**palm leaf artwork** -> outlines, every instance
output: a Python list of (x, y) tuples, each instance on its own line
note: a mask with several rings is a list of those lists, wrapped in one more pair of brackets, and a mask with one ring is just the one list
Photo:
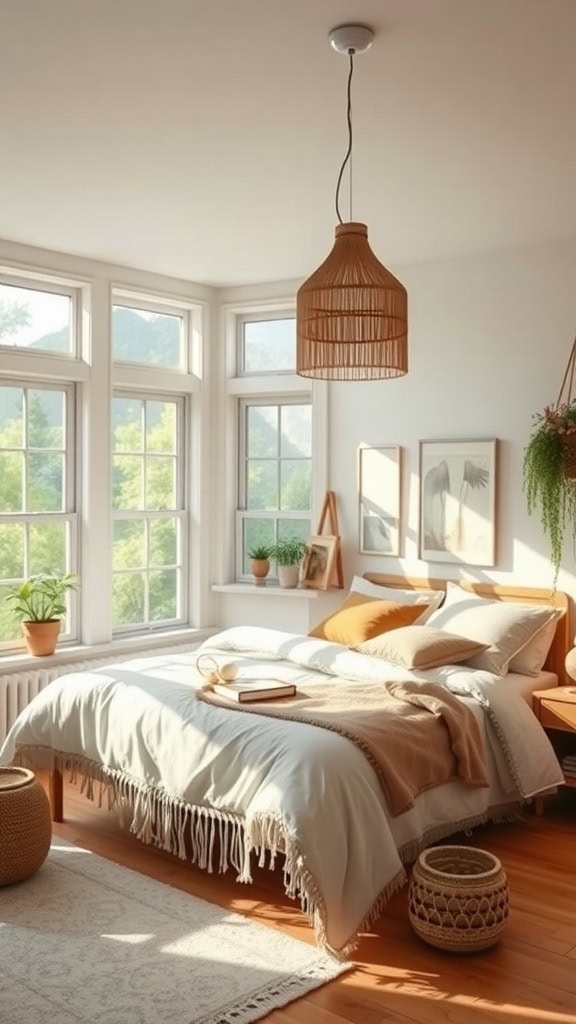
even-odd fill
[(464, 512), (468, 495), (470, 490), (479, 490), (488, 487), (490, 475), (488, 470), (483, 466), (468, 459), (464, 461), (463, 477), (459, 495), (459, 502), (457, 524), (457, 541), (458, 549), (461, 550), (463, 545), (463, 530)]
[(444, 550), (446, 546), (447, 523), (446, 518), (446, 497), (450, 490), (450, 474), (448, 464), (444, 459), (438, 465), (431, 468), (426, 474), (424, 480), (424, 528), (426, 548)]

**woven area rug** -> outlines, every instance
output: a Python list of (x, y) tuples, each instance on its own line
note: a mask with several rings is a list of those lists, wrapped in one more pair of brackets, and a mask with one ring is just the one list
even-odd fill
[(340, 975), (352, 965), (340, 963), (312, 946), (151, 879), (55, 838), (48, 859), (38, 873), (27, 881), (0, 889), (0, 1020), (16, 1024), (198, 1024), (248, 1024)]

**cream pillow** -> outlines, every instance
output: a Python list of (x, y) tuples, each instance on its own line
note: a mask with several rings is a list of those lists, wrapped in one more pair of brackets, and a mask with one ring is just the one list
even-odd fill
[(357, 645), (387, 630), (410, 624), (415, 620), (419, 612), (418, 605), (405, 606), (395, 602), (380, 601), (354, 593), (348, 595), (339, 608), (319, 624), (308, 635), (349, 646)]
[(355, 646), (358, 652), (382, 659), (408, 669), (425, 670), (439, 666), (463, 662), (485, 650), (487, 645), (461, 636), (448, 633), (427, 625), (410, 625), (391, 630)]
[(423, 624), (433, 612), (440, 607), (446, 593), (442, 590), (419, 591), (406, 588), (390, 588), (373, 583), (355, 574), (350, 587), (350, 593), (356, 593), (382, 600), (392, 601), (406, 605), (423, 605), (422, 614), (415, 620), (419, 624)]
[(556, 609), (556, 615), (546, 624), (542, 627), (536, 635), (523, 649), (520, 653), (513, 658), (509, 665), (509, 671), (534, 677), (538, 676), (541, 671), (553, 641), (558, 621), (564, 614), (564, 609)]
[(432, 614), (427, 625), (455, 634), (478, 641), (489, 646), (484, 652), (466, 661), (471, 667), (485, 670), (500, 675), (506, 675), (512, 661), (535, 637), (540, 631), (552, 621), (557, 621), (558, 609), (551, 607), (541, 607), (487, 599), (465, 590), (454, 584), (448, 582), (446, 597), (443, 607)]

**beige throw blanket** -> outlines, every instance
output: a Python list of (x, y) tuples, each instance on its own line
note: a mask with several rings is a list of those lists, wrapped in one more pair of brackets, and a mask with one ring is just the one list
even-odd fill
[(402, 683), (319, 684), (309, 688), (299, 688), (296, 697), (239, 704), (206, 689), (197, 692), (200, 698), (226, 709), (294, 721), (335, 731), (350, 740), (360, 749), (376, 772), (392, 816), (398, 816), (411, 808), (418, 794), (457, 778), (473, 787), (487, 787), (480, 729), (472, 711), (454, 695), (436, 683), (407, 681)]

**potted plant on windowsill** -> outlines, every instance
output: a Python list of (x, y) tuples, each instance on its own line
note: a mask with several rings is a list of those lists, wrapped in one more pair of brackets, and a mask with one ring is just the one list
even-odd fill
[(282, 588), (294, 588), (298, 586), (299, 578), (299, 568), (305, 549), (305, 543), (296, 537), (276, 541), (270, 550), (270, 557), (274, 559), (277, 565), (279, 583)]
[(16, 617), (20, 619), (22, 631), (29, 653), (35, 656), (46, 656), (54, 653), (61, 627), (61, 618), (66, 612), (66, 593), (77, 588), (76, 576), (70, 572), (65, 574), (40, 574), (29, 578), (16, 588), (6, 597), (6, 601), (10, 604)]
[(576, 537), (576, 399), (553, 407), (546, 407), (543, 412), (535, 415), (535, 424), (532, 435), (525, 449), (523, 464), (523, 484), (529, 514), (539, 511), (542, 528), (549, 541), (551, 562), (554, 570), (554, 587), (557, 580), (562, 558), (566, 530), (570, 527)]
[(270, 553), (270, 548), (265, 545), (256, 545), (248, 550), (248, 556), (251, 560), (251, 570), (255, 583), (262, 585), (270, 570), (270, 563), (269, 559)]

